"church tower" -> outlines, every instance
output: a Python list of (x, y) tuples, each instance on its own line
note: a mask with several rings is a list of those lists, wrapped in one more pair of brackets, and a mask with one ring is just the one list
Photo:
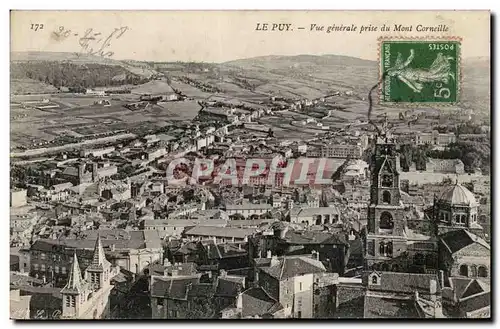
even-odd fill
[(406, 249), (406, 238), (405, 231), (406, 223), (404, 207), (401, 198), (399, 169), (395, 143), (385, 134), (377, 139), (374, 153), (372, 156), (370, 166), (371, 179), (370, 202), (368, 209), (367, 232), (365, 248), (365, 267), (368, 269), (374, 269), (386, 271), (392, 270), (396, 271), (400, 270), (391, 260), (401, 255)]
[(75, 252), (71, 269), (68, 281), (65, 287), (60, 291), (63, 297), (62, 314), (62, 318), (79, 318), (81, 313), (84, 311), (87, 294), (87, 283), (83, 280), (77, 257)]
[(110, 262), (106, 260), (104, 251), (101, 240), (98, 234), (95, 244), (93, 258), (91, 264), (87, 267), (86, 271), (86, 275), (87, 280), (90, 284), (91, 289), (94, 291), (98, 290), (109, 285), (111, 266)]

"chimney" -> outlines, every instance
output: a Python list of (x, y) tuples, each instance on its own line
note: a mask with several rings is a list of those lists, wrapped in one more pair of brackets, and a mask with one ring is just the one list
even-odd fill
[(242, 300), (242, 293), (239, 293), (237, 297), (236, 298), (236, 307), (238, 310), (242, 310), (243, 309)]
[(224, 278), (226, 277), (227, 273), (224, 269), (221, 269), (219, 272), (219, 277)]
[(439, 275), (440, 283), (441, 287), (444, 287), (444, 272), (443, 270), (439, 270)]
[(281, 239), (285, 239), (286, 235), (287, 232), (289, 228), (287, 227), (289, 226), (285, 226), (280, 232), (280, 237)]
[(434, 306), (436, 302), (437, 286), (437, 281), (433, 279), (430, 280), (430, 284), (429, 291), (431, 296), (431, 300), (434, 304)]
[(278, 265), (279, 263), (277, 256), (272, 256), (271, 259), (270, 266), (272, 267)]
[(419, 300), (419, 295), (418, 291), (415, 291), (414, 297), (416, 302), (417, 301)]
[(238, 250), (241, 251), (242, 249), (241, 244), (238, 244)]
[(272, 251), (270, 250), (268, 250), (266, 256), (266, 258), (271, 258), (272, 256)]

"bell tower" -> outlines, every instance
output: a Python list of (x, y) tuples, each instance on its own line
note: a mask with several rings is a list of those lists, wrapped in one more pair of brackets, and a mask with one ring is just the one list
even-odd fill
[(63, 297), (62, 312), (62, 318), (67, 319), (78, 319), (85, 309), (84, 303), (85, 305), (87, 294), (87, 284), (85, 280), (83, 280), (77, 257), (75, 252), (73, 257), (73, 261), (68, 281), (64, 288), (60, 291)]
[(370, 167), (371, 180), (370, 197), (370, 204), (368, 208), (367, 233), (365, 247), (365, 267), (368, 269), (374, 269), (386, 271), (394, 270), (398, 270), (397, 265), (395, 268), (391, 262), (392, 259), (401, 255), (406, 249), (406, 237), (405, 232), (406, 222), (404, 206), (401, 200), (400, 181), (398, 161), (398, 157), (395, 144), (388, 135), (387, 131), (385, 130), (380, 132), (375, 147), (375, 151), (371, 158)]

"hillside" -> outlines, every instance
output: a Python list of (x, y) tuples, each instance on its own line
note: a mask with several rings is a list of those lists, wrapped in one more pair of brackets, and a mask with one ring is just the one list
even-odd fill
[[(13, 93), (43, 93), (51, 86), (58, 88), (62, 86), (67, 87), (96, 87), (113, 86), (129, 84), (137, 85), (148, 81), (158, 73), (153, 70), (146, 63), (129, 61), (119, 61), (103, 57), (71, 53), (43, 52), (11, 52), (11, 83)], [(27, 79), (39, 82), (38, 84), (19, 84)]]

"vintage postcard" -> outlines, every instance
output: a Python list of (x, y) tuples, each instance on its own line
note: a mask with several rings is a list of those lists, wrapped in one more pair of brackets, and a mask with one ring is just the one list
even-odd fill
[(11, 12), (10, 97), (10, 315), (16, 320), (93, 319), (456, 319), (460, 318), (491, 319), (491, 240), (491, 206), (490, 11), (15, 11)]

